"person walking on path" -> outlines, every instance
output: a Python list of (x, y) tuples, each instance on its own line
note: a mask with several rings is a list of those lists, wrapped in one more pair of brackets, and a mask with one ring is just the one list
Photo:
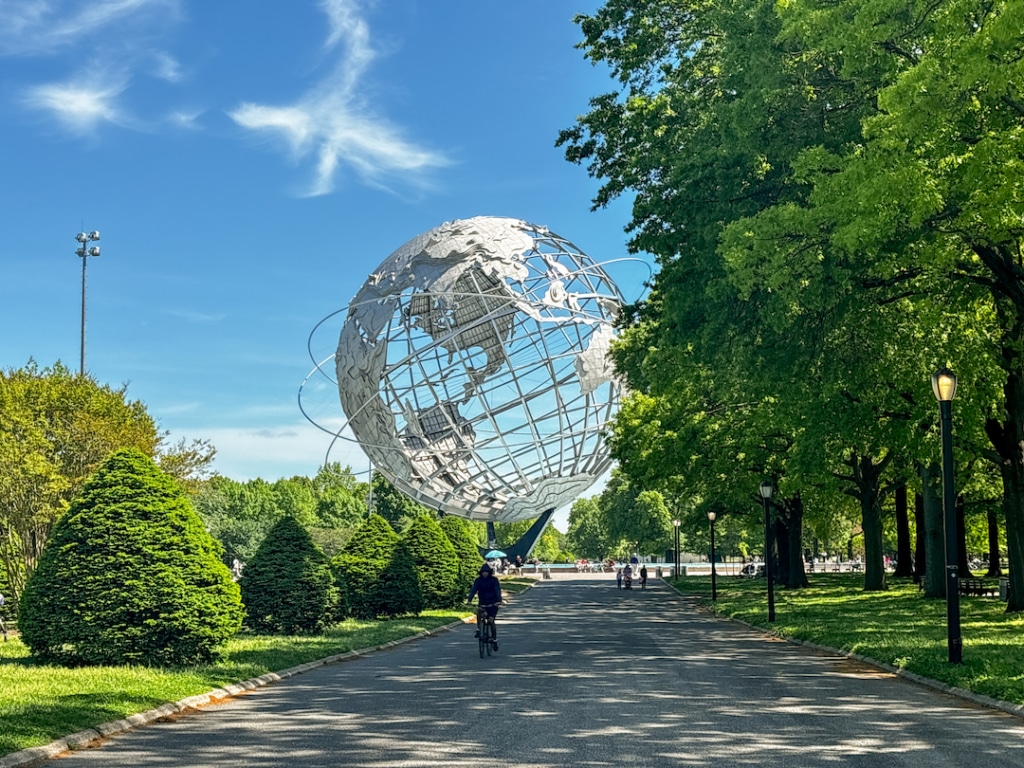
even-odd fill
[(622, 590), (622, 581), (623, 577), (622, 568), (616, 570), (616, 574), (617, 588)]
[(641, 590), (645, 590), (647, 581), (648, 573), (646, 567), (646, 565), (642, 565), (639, 572), (639, 576), (641, 588)]

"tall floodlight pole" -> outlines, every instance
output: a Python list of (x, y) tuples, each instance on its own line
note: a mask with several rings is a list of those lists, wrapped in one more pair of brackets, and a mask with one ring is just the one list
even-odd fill
[(958, 578), (958, 545), (955, 508), (953, 469), (951, 418), (951, 402), (955, 395), (957, 383), (956, 375), (949, 368), (942, 367), (932, 375), (932, 387), (940, 406), (940, 417), (942, 452), (943, 502), (945, 541), (948, 660), (950, 664), (962, 664), (962, 639), (961, 635)]
[(773, 491), (773, 485), (770, 480), (766, 480), (761, 483), (760, 488), (764, 510), (765, 542), (765, 573), (767, 584), (768, 610), (768, 622), (775, 622), (774, 585), (774, 580), (772, 564), (772, 538), (770, 508), (769, 502)]
[(88, 243), (100, 240), (100, 233), (97, 229), (88, 233), (80, 232), (74, 237), (79, 244), (79, 248), (74, 252), (82, 259), (82, 273), (81, 290), (82, 294), (81, 307), (81, 332), (80, 355), (80, 375), (85, 376), (86, 324), (86, 266), (88, 257), (98, 257), (100, 253), (100, 246), (87, 246)]

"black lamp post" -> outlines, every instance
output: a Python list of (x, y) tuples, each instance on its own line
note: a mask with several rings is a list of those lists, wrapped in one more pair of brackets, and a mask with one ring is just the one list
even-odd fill
[(943, 514), (945, 536), (948, 662), (952, 664), (962, 664), (962, 640), (961, 636), (958, 579), (958, 547), (954, 498), (951, 416), (951, 402), (955, 395), (957, 383), (956, 375), (944, 366), (934, 373), (931, 379), (933, 391), (939, 403), (943, 467)]
[(673, 519), (674, 533), (674, 549), (673, 556), (674, 574), (675, 578), (678, 578), (680, 573), (679, 567), (680, 549), (680, 532), (679, 528), (681, 523), (680, 519)]
[(764, 512), (765, 538), (765, 574), (767, 582), (768, 610), (768, 622), (775, 622), (774, 587), (772, 560), (772, 535), (769, 502), (773, 492), (773, 485), (771, 481), (765, 479), (760, 485), (760, 492), (762, 497)]
[(711, 510), (707, 514), (710, 525), (711, 575), (712, 595), (712, 601), (717, 600), (715, 552), (715, 524), (716, 515), (715, 511)]

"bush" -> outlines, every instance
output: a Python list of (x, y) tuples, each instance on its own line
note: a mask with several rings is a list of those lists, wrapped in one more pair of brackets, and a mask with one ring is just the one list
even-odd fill
[(338, 593), (330, 563), (325, 555), (313, 542), (309, 532), (293, 517), (285, 516), (272, 527), (253, 557), (246, 566), (239, 584), (247, 614), (246, 625), (255, 632), (291, 634), (319, 632), (334, 620)]
[(220, 545), (210, 536), (179, 485), (138, 449), (115, 451), (88, 481), (64, 517), (59, 520), (25, 589), (19, 611), (19, 630), (36, 659), (47, 663), (179, 665), (206, 663), (214, 659), (216, 648), (239, 630), (244, 613), (238, 588), (220, 557)]
[(416, 568), (425, 606), (429, 608), (445, 608), (454, 604), (459, 586), (459, 563), (455, 549), (435, 519), (428, 515), (418, 515), (406, 530), (403, 539), (408, 547)]
[(414, 564), (398, 535), (383, 517), (372, 513), (355, 532), (340, 554), (332, 562), (348, 613), (356, 618), (371, 619), (381, 616), (390, 616), (420, 613), (423, 603)]
[(448, 515), (441, 519), (440, 526), (452, 545), (457, 555), (458, 569), (456, 597), (460, 599), (468, 595), (469, 591), (481, 565), (484, 561), (478, 546), (473, 540), (467, 525), (464, 519)]
[(408, 615), (417, 615), (424, 610), (425, 604), (419, 581), (418, 574), (414, 560), (406, 544), (399, 540), (389, 563), (380, 576), (379, 585), (382, 603), (377, 616), (393, 617)]

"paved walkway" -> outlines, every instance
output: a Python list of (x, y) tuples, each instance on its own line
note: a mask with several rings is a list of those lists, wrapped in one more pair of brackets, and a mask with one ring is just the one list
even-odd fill
[(659, 581), (644, 591), (618, 591), (612, 579), (543, 580), (499, 614), (500, 654), (481, 661), (469, 626), (352, 661), (323, 667), (193, 714), (110, 738), (99, 746), (61, 757), (54, 768), (206, 766), (354, 766), (396, 768), (401, 766), (664, 767), (721, 765), (729, 767), (998, 768), (1024, 767), (1024, 721), (1003, 713), (986, 710), (841, 657), (819, 653), (700, 612)]

